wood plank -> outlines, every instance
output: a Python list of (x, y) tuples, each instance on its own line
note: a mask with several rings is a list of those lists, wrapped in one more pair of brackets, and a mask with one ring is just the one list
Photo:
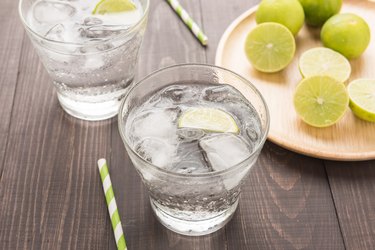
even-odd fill
[(344, 247), (333, 203), (324, 169), (320, 160), (307, 157), (290, 152), (271, 143), (266, 143), (258, 161), (254, 167), (242, 191), (240, 206), (233, 221), (227, 226), (228, 249), (343, 249)]
[[(252, 171), (246, 185), (244, 186), (239, 208), (234, 218), (226, 228), (228, 249), (342, 249), (344, 246), (335, 212), (334, 206), (322, 161), (302, 156), (288, 151), (268, 142), (265, 146), (256, 165)], [(260, 1), (233, 1), (229, 4), (212, 0), (204, 0), (202, 6), (204, 28), (209, 37), (209, 46), (207, 50), (208, 62), (213, 64), (218, 42), (225, 29), (235, 18), (259, 2)], [(225, 18), (224, 16), (223, 9), (225, 9)]]
[(345, 243), (346, 249), (375, 249), (375, 201), (374, 197), (375, 189), (375, 161), (359, 162), (336, 162), (326, 161), (326, 169), (334, 200), (336, 209)]
[(2, 182), (0, 187), (1, 201), (0, 226), (0, 249), (107, 249), (109, 237), (112, 233), (99, 177), (95, 161), (100, 157), (110, 157), (111, 120), (97, 123), (80, 121), (69, 116), (60, 108), (51, 82), (44, 68), (40, 62), (30, 42), (26, 39), (23, 46), (20, 67), (20, 74), (17, 87), (9, 134), (9, 139), (5, 161)]
[[(126, 238), (130, 249), (174, 249), (178, 250), (203, 249), (224, 249), (225, 243), (225, 238), (224, 229), (209, 236), (201, 237), (189, 237), (181, 236), (168, 230), (155, 219), (150, 206), (147, 192), (134, 168), (130, 162), (118, 132), (117, 124), (113, 124), (112, 131), (112, 149), (113, 147), (111, 172), (115, 173), (112, 178), (118, 202), (119, 210), (122, 217)], [(160, 68), (179, 63), (192, 62), (205, 62), (205, 54), (204, 49), (185, 26), (182, 22), (165, 1), (161, 0), (155, 1), (151, 1), (150, 21), (146, 33), (145, 40), (142, 47), (138, 64), (138, 78), (142, 78), (153, 71)], [(200, 8), (198, 0), (185, 0), (180, 2), (198, 23), (200, 19)], [(110, 240), (110, 249), (115, 249), (114, 241)]]
[(1, 25), (0, 34), (1, 39), (0, 42), (0, 84), (1, 88), (0, 95), (0, 101), (1, 105), (0, 114), (1, 119), (0, 128), (0, 183), (1, 183), (4, 158), (8, 135), (8, 131), (9, 127), (14, 96), (18, 74), (18, 68), (20, 57), (22, 42), (24, 35), (23, 29), (18, 20), (16, 21), (18, 17), (17, 7), (18, 5), (18, 1), (10, 0), (3, 0), (0, 9), (0, 21)]

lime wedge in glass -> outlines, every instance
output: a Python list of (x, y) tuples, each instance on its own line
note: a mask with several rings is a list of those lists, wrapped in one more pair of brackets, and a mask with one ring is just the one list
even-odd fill
[(245, 52), (248, 59), (254, 67), (256, 69), (262, 72), (276, 72), (285, 68), (292, 60), (294, 56), (296, 47), (294, 36), (285, 26), (277, 23), (268, 22), (260, 24), (253, 29), (248, 35), (245, 42)]
[(101, 0), (96, 6), (92, 13), (93, 14), (106, 14), (122, 12), (127, 11), (131, 11), (136, 10), (136, 5), (130, 0)]
[(348, 85), (348, 89), (350, 100), (349, 106), (355, 115), (361, 119), (372, 122), (375, 122), (375, 79), (359, 79), (352, 82)]
[(343, 116), (347, 108), (349, 101), (349, 97), (344, 84), (331, 77), (325, 76), (314, 76), (312, 77), (303, 79), (297, 87), (294, 96), (294, 106), (297, 113), (303, 121), (312, 126), (317, 127), (327, 127), (332, 125), (339, 121)]
[(226, 132), (239, 134), (239, 129), (234, 119), (231, 115), (226, 112), (219, 109), (213, 108), (190, 108), (181, 115), (178, 121), (178, 128), (188, 128), (201, 129), (210, 132), (217, 132), (224, 133)]
[(351, 71), (351, 66), (348, 60), (344, 56), (337, 52), (327, 48), (319, 47), (320, 48), (315, 48), (305, 51), (301, 56), (299, 62), (299, 68), (301, 73), (303, 77), (309, 77), (319, 75), (326, 75), (331, 77), (341, 82), (345, 82), (350, 77)]

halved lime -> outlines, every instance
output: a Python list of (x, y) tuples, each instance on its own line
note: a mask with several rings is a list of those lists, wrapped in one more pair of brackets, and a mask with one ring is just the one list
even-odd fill
[(121, 12), (128, 11), (136, 10), (136, 5), (130, 0), (101, 0), (96, 6), (92, 13), (93, 14), (104, 14)]
[(294, 36), (286, 27), (280, 24), (268, 22), (260, 24), (253, 29), (247, 36), (245, 44), (245, 51), (248, 59), (256, 69), (262, 72), (276, 72), (285, 68), (292, 60), (294, 56), (296, 47)]
[(349, 106), (355, 115), (361, 119), (372, 122), (375, 122), (375, 79), (359, 79), (352, 82), (348, 85), (348, 89), (350, 100)]
[(301, 56), (299, 62), (299, 68), (301, 73), (303, 77), (309, 77), (317, 75), (326, 75), (336, 79), (340, 82), (344, 82), (350, 77), (351, 71), (351, 67), (349, 62), (344, 56), (339, 53), (327, 48), (319, 47), (305, 51)]
[(239, 134), (239, 129), (234, 119), (231, 115), (226, 112), (219, 109), (213, 108), (190, 108), (181, 115), (178, 121), (178, 128), (188, 128), (201, 129), (210, 132), (218, 132), (223, 133), (227, 132)]
[(339, 121), (343, 116), (347, 108), (349, 101), (348, 93), (347, 93), (345, 85), (335, 79), (328, 76), (313, 76), (302, 80), (297, 87), (294, 96), (294, 106), (296, 111), (303, 121), (312, 126), (317, 127), (327, 127), (332, 125)]

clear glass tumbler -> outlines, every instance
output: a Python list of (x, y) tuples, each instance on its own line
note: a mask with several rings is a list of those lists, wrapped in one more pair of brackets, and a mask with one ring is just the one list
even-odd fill
[[(214, 66), (206, 65), (187, 64), (174, 66), (157, 71), (134, 85), (127, 94), (119, 111), (119, 130), (126, 149), (134, 166), (148, 189), (152, 208), (158, 220), (165, 226), (171, 230), (181, 234), (195, 236), (209, 234), (223, 227), (232, 217), (237, 207), (240, 193), (240, 186), (255, 163), (266, 139), (269, 128), (269, 115), (267, 105), (258, 90), (248, 81), (242, 77), (228, 70)], [(231, 84), (247, 98), (253, 106), (259, 116), (260, 138), (250, 156), (238, 164), (222, 171), (196, 174), (186, 174), (171, 172), (156, 166), (145, 160), (131, 145), (129, 135), (126, 131), (125, 127), (130, 113), (156, 91), (171, 84), (185, 84), (190, 81), (217, 84)], [(149, 126), (158, 127), (157, 123)]]
[(57, 92), (58, 99), (63, 109), (72, 116), (86, 120), (104, 120), (117, 115), (120, 104), (134, 78), (134, 73), (139, 50), (146, 27), (149, 8), (149, 0), (137, 0), (137, 4), (142, 11), (131, 24), (107, 25), (106, 21), (108, 17), (91, 15), (91, 11), (87, 5), (95, 6), (96, 2), (81, 0), (72, 1), (38, 0), (20, 0), (19, 7), (19, 13), (23, 24), (41, 60), (52, 79)]

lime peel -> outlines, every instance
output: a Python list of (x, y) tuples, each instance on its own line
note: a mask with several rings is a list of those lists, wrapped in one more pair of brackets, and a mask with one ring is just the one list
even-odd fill
[(238, 134), (240, 131), (234, 119), (231, 115), (224, 111), (219, 109), (213, 108), (190, 108), (183, 113), (179, 118), (178, 123), (178, 128), (186, 128), (201, 129), (205, 131), (212, 132), (227, 133), (225, 132)]
[(375, 79), (358, 79), (353, 81), (348, 85), (348, 89), (350, 100), (349, 106), (354, 114), (359, 118), (363, 120), (371, 122), (375, 122)]

